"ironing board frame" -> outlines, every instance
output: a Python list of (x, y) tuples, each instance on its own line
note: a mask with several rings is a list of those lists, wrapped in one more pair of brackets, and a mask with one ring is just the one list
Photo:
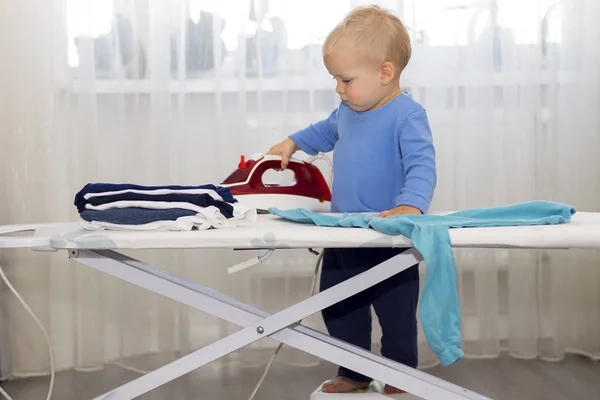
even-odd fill
[(301, 325), (297, 322), (338, 302), (372, 286), (422, 261), (420, 253), (413, 247), (357, 276), (328, 289), (272, 315), (262, 310), (208, 288), (112, 250), (68, 250), (70, 258), (97, 270), (159, 294), (242, 327), (243, 329), (95, 398), (115, 400), (132, 399), (258, 340), (268, 337), (338, 365), (341, 365), (397, 387), (425, 399), (464, 400), (488, 400), (489, 398), (425, 373), (377, 355)]
[[(262, 338), (269, 337), (323, 359), (346, 367), (403, 389), (425, 399), (457, 400), (461, 399), (484, 400), (488, 398), (415, 369), (407, 367), (298, 324), (300, 320), (390, 277), (423, 260), (414, 247), (357, 276), (272, 315), (264, 311), (205, 287), (124, 255), (115, 250), (162, 248), (180, 249), (193, 248), (265, 249), (271, 252), (277, 249), (309, 249), (315, 247), (372, 247), (378, 243), (383, 247), (412, 247), (400, 237), (389, 238), (369, 230), (357, 230), (345, 231), (334, 228), (313, 228), (299, 224), (292, 229), (267, 218), (252, 227), (235, 231), (244, 233), (234, 238), (225, 230), (206, 232), (182, 233), (167, 241), (145, 234), (110, 233), (111, 250), (106, 250), (107, 242), (96, 234), (78, 233), (78, 223), (60, 223), (0, 226), (0, 248), (30, 248), (35, 251), (67, 251), (70, 257), (85, 265), (245, 328), (233, 334), (98, 397), (97, 399), (130, 399), (136, 397)], [(455, 229), (450, 233), (452, 247), (484, 248), (561, 249), (600, 249), (600, 213), (579, 213), (567, 224), (538, 227)], [(2, 237), (10, 233), (34, 231), (34, 235), (27, 237)], [(313, 229), (318, 229), (328, 240), (316, 240)]]

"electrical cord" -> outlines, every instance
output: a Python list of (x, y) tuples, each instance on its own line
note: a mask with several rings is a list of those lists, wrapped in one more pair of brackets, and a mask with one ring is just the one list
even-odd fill
[[(260, 387), (264, 381), (272, 365), (283, 346), (283, 343), (279, 343), (279, 344), (266, 367), (260, 379), (254, 389), (248, 400), (253, 400), (258, 391)], [(331, 160), (323, 154), (318, 154), (311, 157), (305, 162), (312, 163), (318, 159), (324, 159), (327, 163), (329, 167), (329, 180), (328, 184), (330, 188), (333, 180), (333, 168)], [(315, 267), (310, 295), (311, 296), (315, 295), (318, 274), (319, 270), (323, 257), (323, 251), (319, 256), (315, 265)], [(308, 251), (314, 252), (314, 250), (310, 249)], [(302, 320), (298, 322), (299, 324)]]
[(326, 161), (328, 165), (329, 169), (329, 180), (328, 184), (330, 188), (332, 186), (333, 178), (333, 168), (331, 160), (326, 156), (320, 153), (318, 154), (310, 157), (306, 162), (312, 164), (315, 160), (320, 159), (322, 159)]
[[(51, 365), (51, 373), (49, 389), (47, 395), (46, 400), (50, 400), (52, 395), (54, 385), (55, 373), (55, 367), (53, 350), (50, 339), (46, 331), (41, 323), (35, 314), (29, 306), (16, 290), (10, 282), (6, 276), (1, 266), (0, 267), (0, 275), (6, 284), (13, 293), (32, 317), (37, 324), (40, 328), (45, 338), (49, 348), (50, 359)], [(8, 400), (14, 400), (3, 390), (0, 386), (0, 393)]]
[[(266, 377), (270, 368), (283, 346), (283, 343), (279, 343), (279, 344), (272, 356), (263, 373), (260, 379), (254, 389), (248, 400), (253, 400), (259, 389)], [(318, 258), (315, 267), (313, 279), (310, 296), (315, 295), (318, 274), (320, 265), (323, 257), (323, 253), (321, 253)], [(302, 323), (301, 319), (298, 323)]]

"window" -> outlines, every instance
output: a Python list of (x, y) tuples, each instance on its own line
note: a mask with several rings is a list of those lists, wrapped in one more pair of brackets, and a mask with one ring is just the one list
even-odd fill
[[(233, 81), (221, 85), (221, 90), (239, 90), (239, 77), (244, 76), (250, 80), (257, 77), (285, 79), (288, 88), (306, 87), (306, 77), (322, 79), (322, 84), (331, 90), (331, 83), (320, 58), (320, 47), (327, 33), (354, 5), (367, 2), (356, 0), (187, 0), (171, 1), (101, 0), (67, 0), (68, 50), (68, 65), (75, 81), (81, 75), (90, 76), (92, 66), (95, 79), (106, 81), (115, 80), (148, 80), (151, 73), (170, 74), (172, 78), (193, 80), (197, 88), (186, 90), (213, 91), (215, 76)], [(447, 53), (450, 47), (491, 43), (492, 34), (519, 46), (547, 46), (561, 40), (562, 13), (560, 0), (379, 0), (381, 6), (398, 9), (408, 27), (416, 45), (428, 46), (427, 58)], [(277, 88), (283, 83), (272, 81), (272, 87)]]
[[(188, 0), (187, 9), (187, 16), (193, 23), (198, 24), (202, 12), (211, 14), (223, 20), (224, 26), (220, 36), (227, 52), (237, 51), (240, 43), (240, 37), (255, 35), (258, 27), (268, 33), (274, 33), (276, 21), (281, 21), (285, 30), (287, 49), (296, 50), (312, 44), (320, 44), (328, 32), (344, 15), (350, 7), (350, 1), (342, 0), (331, 2), (316, 0), (291, 1), (287, 0), (273, 0), (267, 3), (269, 8), (263, 12), (252, 7), (250, 0), (241, 0), (235, 1), (236, 6), (232, 6), (233, 1), (211, 0)], [(130, 21), (137, 20), (148, 14), (147, 4), (139, 3), (139, 8), (116, 6), (124, 1), (90, 0), (68, 0), (68, 58), (69, 66), (78, 67), (80, 57), (77, 44), (83, 38), (90, 40), (95, 39), (96, 46), (101, 43), (98, 39), (109, 37), (112, 31), (116, 14), (121, 14)], [(171, 26), (174, 35), (181, 27), (181, 19), (178, 14), (178, 10), (174, 7), (170, 16)], [(140, 28), (147, 25), (147, 21), (132, 28), (142, 37), (143, 35)], [(262, 16), (262, 21), (255, 21)]]
[(418, 32), (420, 40), (432, 46), (461, 46), (475, 44), (492, 26), (495, 18), (501, 33), (506, 34), (505, 38), (509, 36), (518, 44), (524, 45), (541, 43), (540, 28), (543, 21), (551, 19), (552, 23), (545, 39), (552, 42), (560, 41), (560, 0), (499, 0), (491, 1), (447, 0), (417, 0), (405, 2), (405, 19), (411, 25), (414, 32)]

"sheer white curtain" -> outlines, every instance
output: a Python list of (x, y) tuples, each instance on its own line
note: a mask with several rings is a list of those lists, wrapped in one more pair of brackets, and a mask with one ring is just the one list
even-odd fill
[[(327, 115), (338, 101), (332, 82), (321, 62), (320, 45), (327, 32), (357, 1), (234, 1), (55, 0), (43, 2), (24, 0), (6, 3), (0, 14), (4, 35), (0, 36), (0, 141), (0, 173), (3, 191), (0, 200), (0, 224), (77, 220), (72, 196), (87, 182), (133, 182), (143, 184), (187, 184), (218, 183), (235, 168), (240, 155), (264, 151), (285, 135)], [(440, 181), (433, 207), (434, 211), (504, 204), (536, 198), (569, 202), (581, 210), (600, 211), (599, 148), (600, 64), (600, 4), (594, 0), (505, 0), (473, 2), (462, 0), (396, 0), (375, 2), (397, 11), (411, 28), (414, 56), (402, 84), (428, 109), (437, 146)], [(176, 356), (212, 342), (238, 328), (70, 262), (65, 255), (3, 250), (1, 261), (12, 281), (49, 329), (59, 368), (94, 369), (112, 361), (143, 370), (154, 369)], [(600, 282), (598, 252), (551, 251), (457, 250), (466, 355), (473, 357), (495, 357), (505, 349), (515, 356), (559, 360), (568, 351), (600, 358)], [(249, 256), (229, 251), (145, 251), (132, 255), (274, 312), (309, 294), (315, 257), (304, 251), (283, 251), (256, 268), (228, 277), (226, 267)], [(8, 290), (2, 285), (0, 358), (3, 377), (48, 373), (49, 363), (42, 335)], [(269, 355), (243, 350), (212, 365), (253, 365), (267, 361)], [(288, 348), (280, 361), (309, 367), (317, 360)], [(421, 366), (432, 365), (436, 360), (421, 337)], [(324, 330), (318, 314), (305, 322)], [(271, 341), (256, 343), (255, 348), (273, 347)]]

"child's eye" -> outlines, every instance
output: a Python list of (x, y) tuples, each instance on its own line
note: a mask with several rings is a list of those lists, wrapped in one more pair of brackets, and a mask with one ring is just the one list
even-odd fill
[[(342, 81), (345, 85), (346, 84), (350, 83), (353, 79), (342, 79)], [(335, 80), (338, 78), (334, 77), (333, 76), (333, 80)]]

